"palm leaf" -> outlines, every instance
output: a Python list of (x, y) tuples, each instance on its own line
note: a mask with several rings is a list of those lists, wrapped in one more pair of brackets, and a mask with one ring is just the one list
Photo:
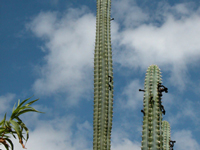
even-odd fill
[(14, 112), (15, 107), (16, 103), (15, 103), (13, 108), (12, 113)]
[(27, 141), (29, 138), (29, 131), (27, 127), (26, 126), (19, 117), (15, 118), (20, 122), (17, 122), (21, 125), (22, 129), (24, 128), (26, 132), (27, 136), (25, 140)]
[[(15, 108), (15, 104), (13, 108), (13, 113), (15, 111), (15, 113), (18, 109), (19, 108), (27, 101), (31, 98), (33, 97), (31, 97), (26, 99), (20, 103), (20, 99), (18, 100), (18, 104), (16, 109)], [(14, 110), (14, 109), (15, 109), (15, 110)]]
[(33, 108), (28, 108), (30, 109), (26, 109), (22, 111), (21, 111), (16, 115), (18, 116), (24, 113), (28, 112), (32, 112), (45, 113), (43, 112), (37, 111), (37, 110)]
[(21, 107), (17, 107), (13, 112), (11, 116), (11, 119), (14, 119), (17, 114), (22, 110), (28, 108), (25, 106)]
[(19, 104), (19, 100), (18, 102), (18, 106), (16, 107), (21, 107), (24, 103), (33, 97), (34, 96), (32, 96), (28, 98), (23, 101)]
[(13, 131), (11, 133), (16, 140), (16, 135), (15, 137), (14, 133), (17, 134), (17, 132)]
[(16, 109), (14, 110), (13, 111), (12, 115), (11, 116), (11, 120), (15, 118), (24, 113), (32, 111), (33, 112), (43, 113), (45, 112), (41, 112), (36, 110), (32, 107), (29, 107), (29, 105), (30, 105), (39, 100), (39, 99), (34, 100), (28, 103), (24, 106), (21, 105), (23, 104), (28, 100), (32, 97), (29, 98), (25, 100), (21, 103), (19, 104), (18, 102), (18, 105)]
[(16, 132), (18, 136), (18, 137), (22, 137), (22, 133), (21, 133), (19, 124), (15, 121), (14, 120), (10, 120), (10, 122), (13, 126), (13, 128)]
[(3, 125), (7, 128), (11, 128), (11, 126), (9, 121), (5, 121), (5, 125)]
[(6, 138), (10, 138), (10, 136), (5, 135), (2, 137)]
[(6, 128), (4, 127), (0, 127), (0, 136), (4, 131), (5, 133)]
[(12, 141), (8, 138), (5, 138), (5, 139), (11, 146), (11, 150), (13, 150), (13, 145)]
[(1, 126), (3, 123), (3, 127), (5, 125), (6, 115), (5, 113), (4, 118), (0, 123)]
[(39, 100), (40, 99), (35, 99), (37, 100), (34, 100), (26, 104), (25, 106), (28, 106)]
[(6, 139), (1, 137), (0, 139), (0, 143), (2, 143), (7, 150), (9, 150), (9, 146), (6, 141)]
[[(39, 100), (40, 99), (35, 99), (35, 100), (28, 102), (30, 103), (25, 104), (27, 101), (33, 97), (31, 97), (24, 100), (20, 103), (20, 100), (18, 100), (18, 103), (16, 108), (15, 109), (16, 103), (14, 105), (11, 116), (9, 121), (6, 121), (6, 114), (5, 114), (4, 118), (0, 123), (0, 136), (3, 136), (1, 137), (0, 138), (0, 143), (2, 143), (5, 147), (8, 150), (9, 150), (9, 146), (7, 143), (7, 142), (11, 145), (11, 149), (13, 150), (13, 144), (11, 140), (9, 139), (10, 137), (5, 134), (12, 134), (15, 139), (17, 134), (19, 141), (19, 142), (22, 146), (24, 149), (25, 147), (22, 140), (23, 139), (27, 141), (29, 138), (29, 131), (25, 124), (22, 121), (19, 117), (22, 114), (29, 112), (33, 112), (44, 113), (37, 110), (29, 106), (31, 105), (35, 102)], [(24, 130), (26, 131), (26, 138), (24, 138), (23, 134), (23, 129)], [(17, 121), (13, 120), (16, 119)], [(25, 105), (23, 106), (24, 103)]]

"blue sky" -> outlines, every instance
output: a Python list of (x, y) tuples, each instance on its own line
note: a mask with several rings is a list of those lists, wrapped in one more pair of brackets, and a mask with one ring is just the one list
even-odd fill
[[(46, 149), (51, 150), (57, 149), (62, 150), (91, 150), (93, 131), (92, 127), (93, 107), (93, 58), (95, 42), (95, 26), (96, 0), (90, 0), (85, 1), (69, 0), (33, 0), (22, 0), (18, 1), (2, 0), (0, 8), (0, 25), (1, 23), (0, 34), (1, 41), (0, 50), (0, 115), (1, 120), (5, 113), (10, 113), (14, 104), (18, 99), (22, 100), (33, 95), (35, 99), (40, 97), (40, 100), (33, 106), (46, 114), (41, 114), (31, 113), (21, 117), (30, 129), (30, 138), (26, 145), (29, 150), (42, 150)], [(114, 78), (114, 111), (112, 135), (112, 150), (119, 150), (123, 149), (130, 150), (139, 150), (141, 145), (142, 115), (140, 111), (143, 107), (143, 93), (139, 93), (138, 89), (143, 88), (145, 75), (147, 68), (152, 64), (157, 64), (161, 70), (164, 85), (168, 87), (170, 93), (164, 94), (162, 101), (166, 110), (166, 114), (162, 119), (169, 121), (171, 128), (171, 136), (173, 140), (176, 140), (175, 149), (180, 150), (200, 150), (200, 120), (199, 116), (200, 112), (200, 93), (199, 67), (200, 59), (200, 6), (199, 1), (193, 0), (162, 1), (153, 0), (149, 1), (129, 0), (112, 0), (112, 17), (116, 18), (111, 22)], [(15, 139), (15, 149), (19, 150), (23, 148)]]

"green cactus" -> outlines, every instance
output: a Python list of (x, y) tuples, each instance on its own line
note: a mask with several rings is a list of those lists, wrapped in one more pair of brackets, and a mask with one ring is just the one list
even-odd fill
[(163, 137), (163, 150), (170, 150), (170, 143), (169, 145), (170, 141), (170, 124), (166, 121), (162, 121), (162, 125)]
[(145, 81), (144, 90), (144, 113), (143, 122), (142, 141), (142, 145), (141, 149), (144, 150), (162, 150), (162, 138), (161, 129), (162, 117), (161, 104), (161, 100), (159, 97), (158, 89), (158, 85), (161, 84), (161, 80), (160, 69), (155, 65), (151, 65), (147, 70)]
[(97, 0), (97, 4), (96, 25), (96, 39), (95, 43), (94, 66), (94, 104), (93, 127), (93, 150), (110, 150), (112, 121), (113, 111), (113, 79), (112, 56), (111, 46), (110, 23), (110, 17), (111, 1), (109, 0)]
[[(110, 29), (110, 25), (111, 17), (110, 19), (111, 0), (97, 0), (96, 30), (95, 52), (94, 55), (94, 103), (93, 126), (93, 150), (110, 150), (111, 144), (111, 131), (112, 127), (113, 107), (113, 76), (112, 59), (111, 40)], [(161, 85), (161, 80), (160, 69), (155, 65), (151, 65), (147, 70), (145, 81), (144, 94), (144, 107), (143, 111), (144, 115), (143, 120), (142, 143), (141, 150), (169, 150), (170, 145), (168, 144), (170, 140), (167, 128), (168, 124), (164, 121), (162, 127), (162, 113), (166, 114), (163, 105), (162, 107), (161, 100), (162, 92), (168, 89)]]

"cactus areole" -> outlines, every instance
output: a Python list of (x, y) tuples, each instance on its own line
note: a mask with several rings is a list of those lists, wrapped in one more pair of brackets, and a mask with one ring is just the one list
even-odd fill
[(111, 44), (110, 25), (111, 17), (110, 19), (111, 1), (109, 0), (97, 0), (97, 4), (96, 25), (96, 38), (95, 42), (94, 65), (94, 103), (93, 126), (93, 150), (110, 150), (111, 144), (111, 132), (112, 127), (113, 105), (113, 78), (112, 57)]

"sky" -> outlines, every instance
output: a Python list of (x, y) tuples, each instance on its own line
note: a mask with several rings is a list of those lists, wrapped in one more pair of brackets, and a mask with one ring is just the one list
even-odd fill
[[(17, 99), (23, 100), (34, 95), (33, 99), (41, 99), (32, 106), (46, 114), (31, 113), (23, 115), (22, 119), (30, 131), (30, 137), (26, 145), (27, 150), (92, 150), (93, 134), (93, 70), (95, 39), (96, 0), (77, 1), (79, 0), (70, 0), (2, 0), (0, 8), (0, 37), (1, 41), (0, 48), (0, 120), (7, 111), (8, 118)], [(114, 107), (111, 150), (140, 150), (141, 144), (143, 114), (140, 112), (143, 107), (143, 93), (137, 89), (143, 89), (146, 70), (150, 65), (155, 64), (161, 69), (163, 85), (167, 87), (169, 92), (163, 95), (162, 102), (166, 111), (163, 120), (167, 120), (171, 127), (171, 139), (176, 141), (174, 149), (179, 150), (200, 150), (200, 144), (200, 108), (200, 81), (198, 77), (200, 73), (200, 30), (200, 2), (196, 0), (149, 0), (112, 0), (111, 15), (114, 19), (111, 23), (111, 34), (113, 57), (114, 81)], [(15, 149), (19, 150), (23, 149), (17, 140), (13, 140)], [(1, 144), (0, 149), (5, 149)]]

